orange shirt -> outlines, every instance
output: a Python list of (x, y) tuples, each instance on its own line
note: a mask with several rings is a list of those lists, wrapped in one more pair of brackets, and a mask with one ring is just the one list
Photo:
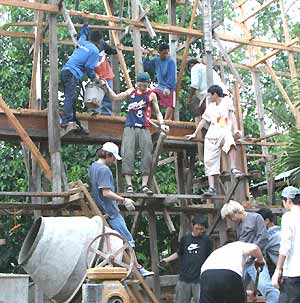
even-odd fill
[(105, 80), (112, 80), (114, 77), (114, 75), (111, 67), (107, 58), (105, 56), (104, 60), (100, 60), (99, 65), (95, 67), (95, 69), (94, 70), (98, 77), (99, 76), (101, 78)]

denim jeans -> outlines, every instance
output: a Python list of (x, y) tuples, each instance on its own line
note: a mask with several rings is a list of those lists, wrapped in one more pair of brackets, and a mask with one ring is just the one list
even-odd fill
[[(108, 94), (109, 93), (106, 93), (103, 98), (101, 103), (100, 107), (98, 107), (95, 111), (100, 114), (105, 115), (112, 115), (112, 102)], [(112, 88), (113, 82), (113, 80), (107, 80), (107, 82), (110, 88)]]
[[(265, 299), (265, 303), (278, 303), (279, 295), (279, 290), (273, 287), (267, 266), (265, 264), (262, 271), (259, 276), (258, 287), (257, 287)], [(245, 272), (245, 282), (246, 286), (250, 279), (254, 282), (255, 282), (256, 276), (256, 269), (253, 263), (248, 265), (246, 265)]]
[(126, 223), (122, 215), (119, 213), (116, 217), (108, 219), (108, 222), (113, 230), (117, 231), (120, 235), (127, 239), (131, 247), (135, 247), (135, 242), (133, 239), (133, 238), (126, 225)]
[(300, 277), (284, 277), (280, 286), (280, 292), (279, 303), (299, 303), (300, 301)]
[(76, 101), (78, 97), (80, 87), (80, 80), (76, 79), (76, 77), (69, 70), (65, 69), (66, 70), (63, 69), (61, 73), (61, 79), (63, 83), (64, 87), (64, 104), (62, 120), (62, 124), (64, 124), (70, 122), (75, 121), (76, 113)]

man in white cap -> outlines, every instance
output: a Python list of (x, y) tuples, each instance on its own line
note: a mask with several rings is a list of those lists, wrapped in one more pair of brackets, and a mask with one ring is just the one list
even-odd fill
[(300, 256), (300, 191), (297, 187), (289, 186), (282, 191), (282, 202), (284, 207), (287, 211), (282, 217), (281, 225), (282, 225), (280, 249), (279, 250), (279, 256), (275, 272), (272, 277), (272, 282), (275, 287), (280, 288), (280, 292), (279, 303), (300, 303), (300, 268), (299, 264)]
[[(132, 247), (135, 247), (135, 242), (127, 227), (124, 219), (120, 212), (117, 202), (123, 203), (128, 211), (135, 211), (134, 201), (128, 198), (125, 198), (115, 193), (114, 179), (111, 171), (108, 166), (112, 164), (117, 160), (121, 160), (122, 159), (119, 154), (119, 149), (117, 145), (111, 142), (106, 142), (101, 148), (97, 150), (96, 154), (99, 159), (92, 164), (89, 169), (89, 175), (92, 191), (92, 196), (103, 214), (108, 215), (108, 222), (112, 229), (116, 230), (121, 235), (126, 238)], [(135, 260), (135, 264), (139, 272), (144, 276), (154, 275), (154, 273), (146, 270)]]

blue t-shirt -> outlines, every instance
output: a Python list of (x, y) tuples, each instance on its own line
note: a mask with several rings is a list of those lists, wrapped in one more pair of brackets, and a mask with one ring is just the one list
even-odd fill
[(92, 195), (95, 201), (103, 214), (107, 214), (111, 218), (115, 218), (120, 212), (116, 201), (104, 197), (101, 189), (109, 189), (114, 192), (115, 190), (114, 181), (112, 173), (109, 167), (102, 163), (94, 162), (89, 169), (89, 176), (92, 189)]
[(155, 70), (157, 77), (158, 85), (156, 88), (160, 90), (164, 90), (166, 88), (172, 90), (176, 90), (176, 67), (175, 63), (172, 58), (169, 57), (165, 60), (161, 60), (159, 56), (158, 56), (150, 60), (148, 59), (143, 59), (143, 64), (145, 71), (154, 70)]
[(128, 99), (128, 107), (127, 111), (128, 111), (126, 118), (125, 125), (125, 127), (144, 128), (149, 128), (150, 124), (149, 125), (149, 121), (151, 117), (151, 103), (149, 98), (152, 91), (150, 90), (146, 92), (143, 94), (139, 94), (136, 89), (134, 90), (133, 90)]
[(87, 41), (88, 30), (88, 26), (86, 23), (82, 28), (80, 33), (80, 37), (78, 41), (78, 45), (69, 59), (65, 65), (64, 64), (63, 70), (70, 70), (73, 75), (80, 81), (83, 76), (84, 72), (86, 72), (88, 76), (93, 80), (96, 76), (94, 70), (99, 60), (99, 51), (97, 47), (91, 42)]

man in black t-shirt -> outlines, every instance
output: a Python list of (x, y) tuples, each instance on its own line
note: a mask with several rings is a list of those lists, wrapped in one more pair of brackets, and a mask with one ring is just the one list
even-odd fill
[(175, 303), (182, 303), (199, 302), (200, 292), (200, 276), (201, 268), (203, 264), (212, 251), (212, 242), (206, 234), (205, 236), (206, 223), (204, 217), (197, 216), (192, 219), (192, 232), (182, 237), (179, 244), (178, 251), (168, 257), (161, 260), (161, 263), (167, 263), (179, 258), (180, 264), (179, 280), (176, 286), (176, 290)]

